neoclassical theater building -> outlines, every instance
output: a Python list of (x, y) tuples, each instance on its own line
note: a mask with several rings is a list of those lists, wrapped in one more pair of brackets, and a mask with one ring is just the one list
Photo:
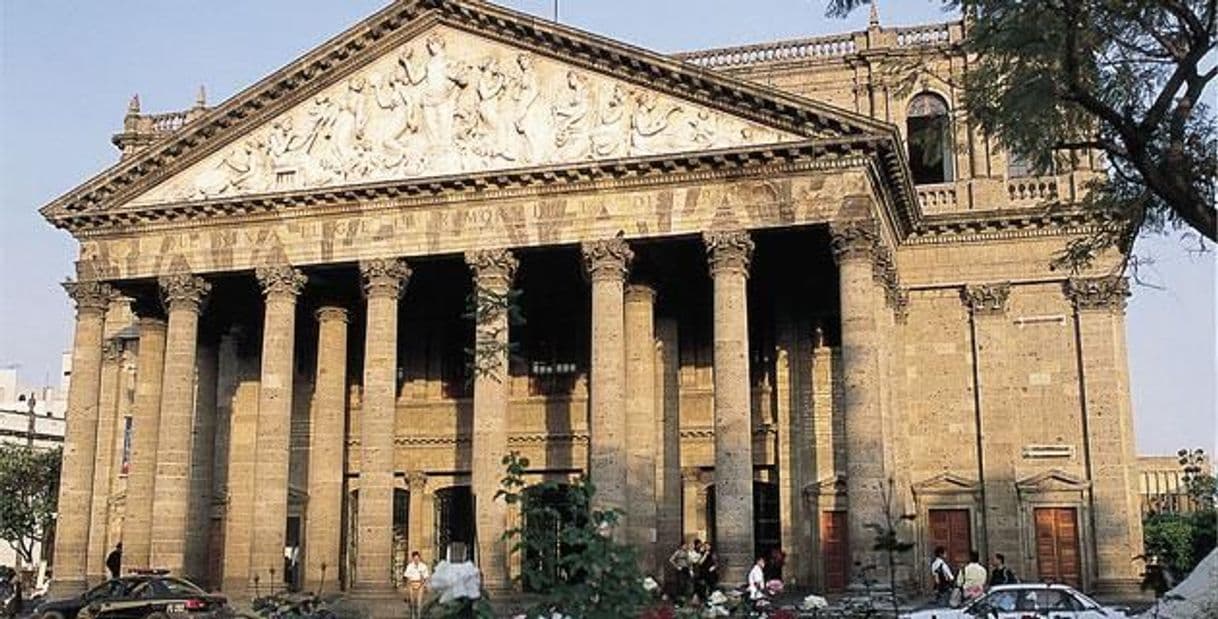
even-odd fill
[[(901, 557), (901, 580), (924, 587), (924, 560), (940, 544), (961, 564), (970, 549), (1004, 554), (1023, 579), (1069, 582), (1101, 592), (1135, 587), (1141, 541), (1124, 328), (1125, 283), (1104, 259), (1089, 273), (1050, 269), (1053, 257), (1090, 225), (1069, 203), (1100, 173), (1092, 155), (1080, 152), (1046, 173), (1010, 157), (960, 111), (963, 22), (890, 29), (875, 19), (864, 32), (672, 55), (659, 54), (486, 3), (466, 0), (399, 0), (219, 105), (145, 115), (134, 100), (114, 141), (123, 154), (116, 164), (45, 206), (41, 213), (80, 242), (77, 276), (66, 285), (78, 312), (53, 577), (65, 592), (103, 578), (105, 551), (122, 540), (125, 568), (167, 568), (238, 597), (289, 588), (390, 592), (411, 549), (431, 560), (466, 553), (479, 564), (490, 587), (504, 587), (523, 564), (501, 537), (523, 517), (494, 498), (510, 451), (526, 456), (533, 481), (593, 477), (600, 506), (625, 510), (615, 535), (637, 546), (644, 570), (655, 574), (681, 539), (711, 539), (726, 581), (742, 581), (756, 553), (785, 550), (784, 579), (819, 590), (839, 590), (877, 560), (869, 525), (893, 516), (917, 550)], [(894, 68), (919, 67), (911, 89)], [(556, 493), (536, 491), (529, 500), (556, 501)]]

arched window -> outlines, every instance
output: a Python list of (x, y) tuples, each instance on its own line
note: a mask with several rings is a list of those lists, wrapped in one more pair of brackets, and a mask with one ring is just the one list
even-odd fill
[(922, 93), (915, 96), (910, 102), (907, 114), (906, 127), (909, 161), (915, 184), (927, 184), (948, 182), (954, 180), (954, 176), (949, 111), (946, 101), (938, 95), (931, 93)]

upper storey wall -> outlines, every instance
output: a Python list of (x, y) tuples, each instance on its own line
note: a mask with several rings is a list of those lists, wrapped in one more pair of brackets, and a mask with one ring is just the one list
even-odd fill
[[(678, 55), (683, 60), (888, 122), (899, 128), (915, 175), (919, 199), (926, 215), (1035, 208), (1055, 199), (1069, 200), (1080, 195), (1087, 180), (1095, 175), (1097, 163), (1091, 153), (1083, 153), (1074, 169), (1063, 166), (1051, 174), (1039, 175), (1008, 155), (998, 142), (973, 128), (962, 110), (961, 77), (969, 61), (960, 48), (966, 30), (963, 21), (901, 28), (884, 28), (875, 23), (866, 31), (745, 46), (697, 51)], [(930, 173), (919, 178), (918, 167), (928, 158), (909, 146), (910, 135), (945, 126), (944, 139), (928, 149), (934, 157), (943, 154), (945, 162), (929, 161)], [(937, 126), (931, 119), (944, 112), (947, 122)]]

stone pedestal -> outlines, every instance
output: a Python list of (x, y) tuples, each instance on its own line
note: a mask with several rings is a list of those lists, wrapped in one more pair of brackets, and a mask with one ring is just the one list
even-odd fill
[(397, 387), (398, 302), (407, 285), (411, 272), (406, 262), (395, 259), (378, 259), (360, 263), (367, 308), (364, 363), (363, 404), (360, 419), (361, 456), (359, 485), (358, 552), (353, 583), (356, 590), (368, 596), (392, 589), (394, 457), (394, 446)]
[(341, 550), (346, 408), (348, 336), (348, 312), (340, 307), (324, 306), (315, 313), (318, 323), (318, 346), (316, 376), (309, 437), (308, 498), (304, 550), (304, 589), (313, 592), (337, 590)]
[(746, 231), (707, 232), (704, 237), (713, 287), (713, 333), (715, 461), (715, 525), (722, 583), (730, 585), (743, 583), (754, 561), (753, 482), (753, 452), (747, 297), (748, 270), (754, 245)]
[(657, 566), (657, 470), (657, 451), (660, 426), (656, 393), (655, 290), (648, 286), (635, 284), (627, 286), (624, 293), (625, 375), (626, 440), (627, 466), (627, 503), (630, 509), (626, 540), (636, 548), (640, 567), (647, 573), (655, 574)]
[(157, 446), (159, 435), (162, 381), (167, 327), (165, 320), (156, 314), (151, 301), (137, 302), (139, 337), (137, 360), (131, 457), (127, 483), (123, 532), (124, 551), (123, 560), (123, 571), (150, 567), (152, 504), (155, 479)]
[(507, 426), (509, 387), (509, 318), (511, 286), (518, 263), (510, 251), (488, 250), (467, 254), (466, 260), (473, 277), (476, 316), (473, 369), (474, 377), (474, 411), (473, 415), (471, 489), (475, 508), (477, 559), (483, 575), (483, 583), (487, 588), (501, 591), (510, 588), (508, 565), (508, 548), (502, 537), (506, 527), (506, 504), (494, 499), (504, 472), (503, 459), (507, 454)]
[[(591, 284), (591, 343), (590, 416), (591, 423), (590, 474), (597, 487), (594, 509), (626, 509), (627, 470), (625, 444), (626, 416), (625, 412), (624, 290), (624, 281), (634, 254), (624, 240), (615, 238), (583, 244), (582, 250), (585, 265)], [(619, 525), (617, 534), (621, 535), (627, 525), (626, 516)]]
[(198, 277), (185, 274), (163, 277), (160, 283), (168, 313), (168, 317), (157, 446), (156, 471), (154, 486), (151, 537), (150, 567), (169, 570), (176, 574), (182, 574), (186, 565), (186, 528), (189, 501), (192, 429), (194, 417), (196, 360), (199, 316), (204, 298), (210, 289), (210, 284)]
[(115, 291), (108, 285), (100, 282), (70, 282), (64, 285), (76, 304), (77, 313), (72, 355), (73, 378), (69, 387), (67, 416), (58, 504), (54, 561), (55, 571), (51, 595), (58, 597), (80, 593), (86, 586), (86, 558), (88, 547), (97, 432), (105, 315)]
[(250, 576), (260, 578), (259, 593), (266, 594), (284, 589), (284, 550), (286, 530), (291, 415), (293, 402), (296, 301), (306, 282), (305, 276), (297, 270), (283, 265), (260, 267), (255, 273), (263, 293), (264, 299), (260, 385), (255, 450), (253, 533), (250, 564)]

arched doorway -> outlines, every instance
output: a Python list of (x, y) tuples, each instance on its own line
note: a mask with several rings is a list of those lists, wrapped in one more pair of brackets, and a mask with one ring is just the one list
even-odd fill
[(469, 486), (461, 485), (438, 489), (435, 493), (435, 538), (436, 544), (434, 556), (452, 561), (476, 559), (473, 555), (475, 547), (475, 523), (472, 494)]
[(915, 184), (932, 184), (954, 181), (953, 153), (948, 102), (935, 93), (923, 92), (913, 97), (907, 110), (906, 125), (909, 164)]

